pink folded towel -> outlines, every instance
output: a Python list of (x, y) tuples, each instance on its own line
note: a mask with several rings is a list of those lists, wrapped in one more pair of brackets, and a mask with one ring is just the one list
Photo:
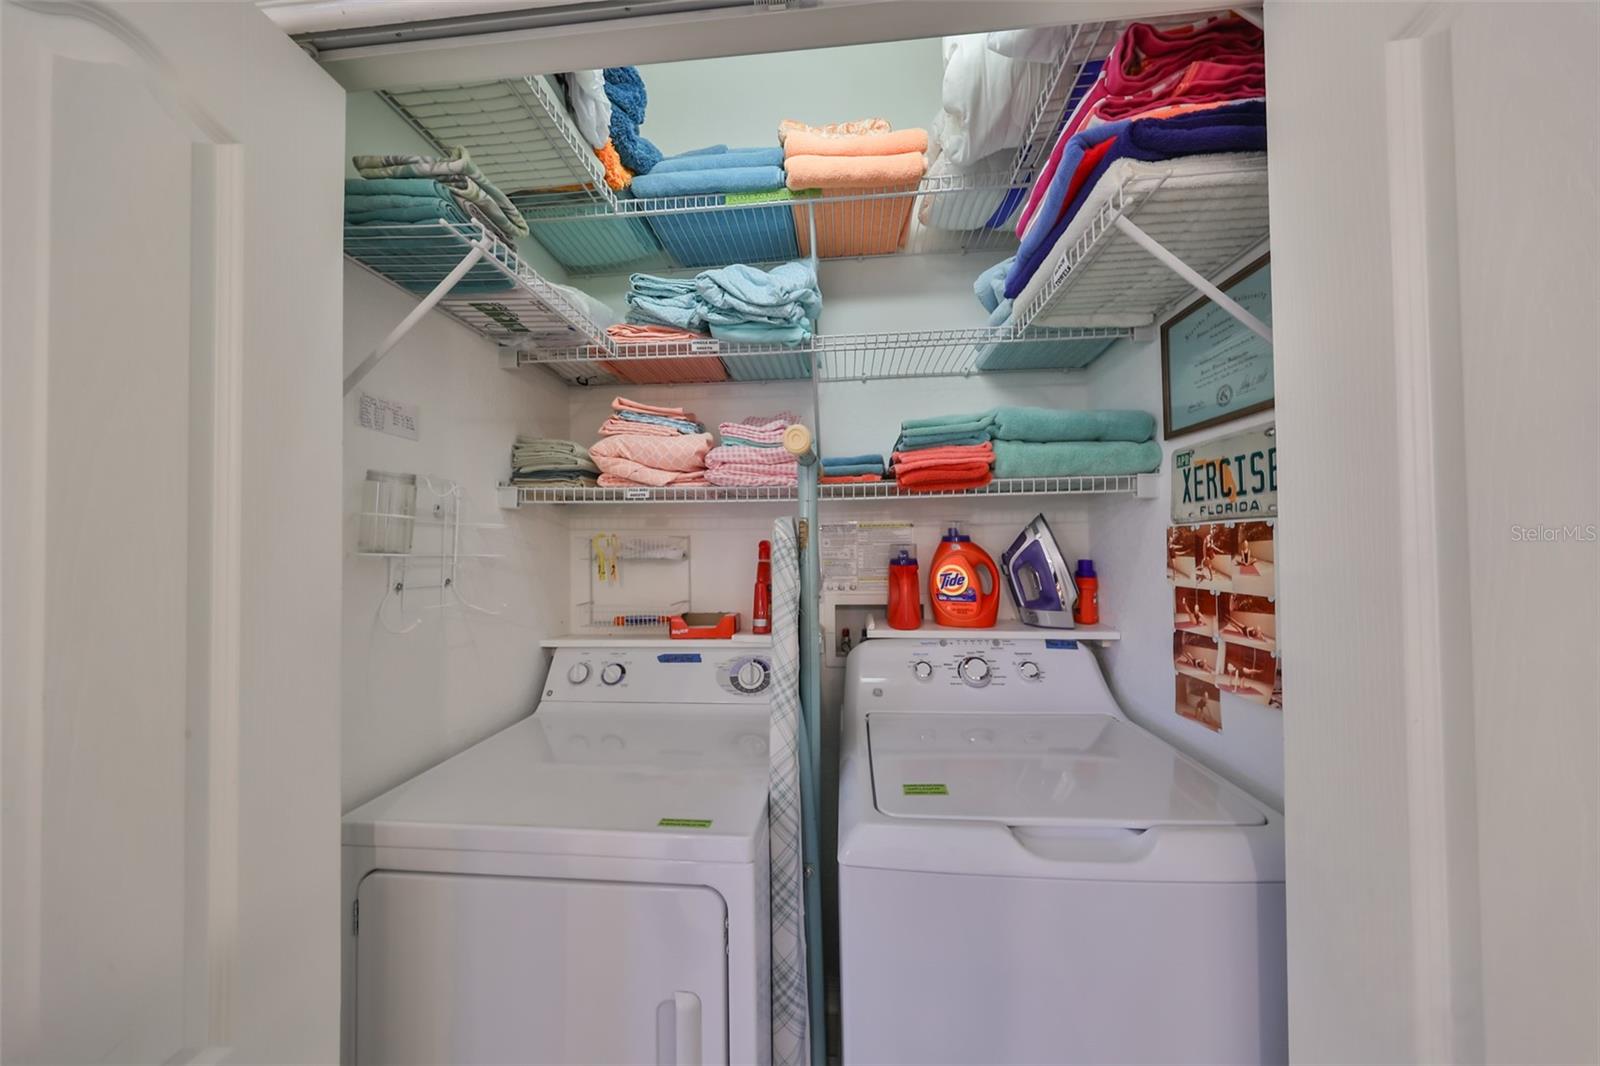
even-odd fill
[(637, 480), (624, 476), (608, 473), (601, 473), (597, 479), (599, 487), (663, 487), (669, 485), (675, 487), (711, 484), (706, 480), (703, 470), (673, 475), (670, 481), (650, 480)]
[(881, 118), (868, 118), (837, 123), (831, 123), (820, 126), (812, 126), (796, 120), (786, 119), (779, 122), (778, 135), (780, 145), (786, 143), (787, 138), (797, 132), (803, 132), (828, 137), (860, 136), (864, 134), (889, 132), (893, 127), (888, 120)]
[(683, 472), (703, 470), (705, 456), (712, 446), (712, 436), (708, 434), (688, 434), (676, 433), (670, 437), (647, 434), (629, 434), (605, 436), (589, 448), (590, 456), (603, 472), (624, 473), (613, 467), (622, 463), (641, 464), (661, 472)]
[(785, 160), (786, 183), (790, 190), (817, 189), (825, 190), (895, 188), (915, 185), (924, 176), (925, 160), (921, 153), (914, 151), (895, 155), (838, 156), (808, 155), (791, 156)]
[(612, 408), (617, 411), (628, 410), (671, 418), (693, 421), (698, 421), (695, 415), (680, 408), (648, 405), (637, 402), (624, 397), (618, 396), (612, 402)]
[(789, 132), (783, 141), (786, 159), (785, 167), (791, 157), (813, 155), (844, 157), (883, 156), (926, 152), (928, 144), (928, 136), (925, 130), (914, 128), (896, 131), (872, 132), (849, 136), (834, 136), (798, 130)]
[(719, 425), (719, 432), (723, 437), (732, 436), (746, 440), (767, 443), (781, 443), (784, 433), (788, 426), (798, 421), (798, 416), (786, 411), (768, 416), (753, 416), (737, 422), (724, 422)]
[(748, 466), (759, 466), (768, 467), (797, 465), (796, 457), (783, 448), (757, 447), (724, 444), (714, 448), (706, 454), (706, 467), (711, 468), (730, 463)]
[(786, 486), (798, 484), (798, 464), (791, 464), (787, 467), (736, 463), (725, 463), (707, 468), (705, 476), (710, 483), (721, 486)]

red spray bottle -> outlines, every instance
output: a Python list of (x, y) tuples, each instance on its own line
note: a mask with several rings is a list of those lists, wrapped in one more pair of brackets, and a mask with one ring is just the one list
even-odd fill
[(756, 634), (768, 634), (772, 633), (771, 620), (771, 546), (769, 541), (764, 540), (759, 543), (752, 612), (752, 620), (751, 633)]

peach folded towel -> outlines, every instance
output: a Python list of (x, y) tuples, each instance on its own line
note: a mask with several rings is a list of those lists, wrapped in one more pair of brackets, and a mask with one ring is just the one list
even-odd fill
[(836, 484), (875, 483), (884, 480), (881, 474), (863, 474), (859, 475), (822, 475), (818, 480), (820, 484)]
[(710, 433), (694, 434), (679, 433), (670, 437), (642, 434), (628, 434), (603, 437), (589, 448), (590, 456), (602, 471), (633, 477), (637, 475), (615, 468), (623, 462), (646, 465), (658, 473), (673, 472), (703, 471), (705, 454), (712, 448), (713, 439)]
[(873, 156), (889, 156), (913, 153), (920, 154), (928, 149), (928, 136), (925, 130), (914, 128), (906, 130), (864, 133), (852, 136), (832, 136), (805, 131), (791, 131), (783, 141), (786, 159), (785, 168), (791, 164), (787, 161), (793, 157), (813, 155), (848, 157)]
[(619, 323), (606, 327), (606, 334), (621, 344), (660, 343), (681, 341), (690, 342), (708, 340), (707, 335), (669, 326), (653, 324)]
[(925, 468), (931, 466), (971, 463), (980, 461), (992, 464), (994, 459), (994, 449), (991, 441), (978, 445), (948, 445), (909, 451), (899, 451), (892, 453), (891, 462), (895, 470)]
[(789, 157), (785, 162), (786, 183), (790, 190), (818, 189), (831, 190), (874, 188), (913, 188), (925, 172), (925, 160), (921, 153), (911, 152), (896, 155), (880, 156), (830, 156), (810, 155)]
[(606, 420), (599, 428), (598, 433), (604, 437), (628, 435), (671, 437), (682, 435), (681, 431), (670, 426), (638, 422), (612, 417)]
[(628, 410), (640, 413), (657, 415), (663, 417), (698, 422), (697, 417), (681, 408), (649, 405), (633, 401), (625, 397), (618, 396), (613, 399), (612, 406), (613, 410), (621, 411)]
[(663, 487), (668, 484), (674, 487), (683, 486), (710, 485), (704, 476), (704, 471), (676, 474), (670, 482), (662, 483), (658, 481), (641, 481), (622, 476), (606, 473), (599, 474), (598, 487), (626, 488), (631, 487)]
[(866, 118), (857, 120), (813, 126), (796, 120), (786, 119), (780, 122), (778, 128), (778, 137), (780, 145), (785, 144), (788, 137), (798, 132), (808, 133), (826, 137), (858, 136), (863, 134), (886, 133), (892, 129), (891, 122), (882, 118)]

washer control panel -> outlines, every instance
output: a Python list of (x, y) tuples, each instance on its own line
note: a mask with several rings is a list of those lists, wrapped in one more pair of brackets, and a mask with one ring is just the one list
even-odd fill
[(962, 635), (872, 639), (853, 650), (847, 664), (847, 698), (861, 713), (890, 710), (917, 711), (1075, 712), (1120, 714), (1089, 646), (1066, 634), (1030, 639)]

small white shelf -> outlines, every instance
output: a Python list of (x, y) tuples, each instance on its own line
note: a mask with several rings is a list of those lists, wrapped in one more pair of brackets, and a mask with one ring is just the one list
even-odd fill
[[(1106, 495), (1153, 499), (1157, 494), (1157, 474), (1081, 477), (998, 479), (981, 488), (940, 492), (906, 491), (893, 481), (819, 485), (819, 500), (825, 503), (896, 499), (903, 500), (947, 499), (953, 497)], [(500, 506), (505, 509), (534, 504), (607, 504), (778, 503), (798, 500), (796, 488), (784, 486), (748, 487), (690, 486), (654, 488), (593, 488), (504, 485), (499, 488)]]
[(541, 640), (540, 647), (547, 649), (597, 647), (668, 647), (686, 649), (707, 649), (741, 647), (772, 647), (773, 636), (741, 633), (727, 639), (672, 639), (665, 634), (621, 636), (601, 636), (571, 635)]
[(897, 630), (888, 626), (875, 616), (869, 616), (866, 632), (867, 639), (907, 639), (924, 640), (932, 638), (953, 639), (1027, 639), (1072, 640), (1100, 643), (1120, 640), (1120, 632), (1103, 624), (1071, 629), (1057, 629), (1030, 627), (1014, 622), (1008, 622), (989, 628), (969, 628), (945, 627), (926, 620), (915, 630)]

